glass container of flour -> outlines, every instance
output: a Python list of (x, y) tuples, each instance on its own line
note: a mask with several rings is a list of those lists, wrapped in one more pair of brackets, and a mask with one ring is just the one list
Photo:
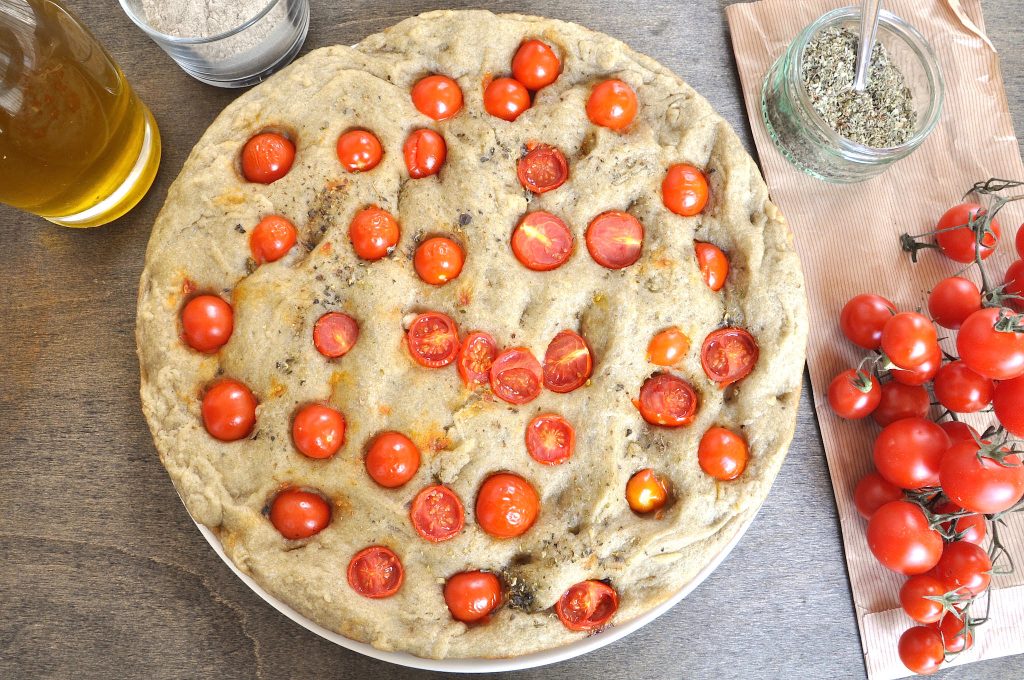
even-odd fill
[(309, 28), (309, 0), (173, 0), (120, 0), (120, 4), (130, 19), (151, 37), (188, 74), (205, 83), (222, 87), (245, 87), (258, 83), (291, 61), (301, 48)]

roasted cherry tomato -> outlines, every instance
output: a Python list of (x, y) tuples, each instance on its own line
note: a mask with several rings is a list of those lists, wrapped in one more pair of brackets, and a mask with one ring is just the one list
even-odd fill
[(695, 253), (699, 268), (705, 282), (712, 291), (718, 291), (724, 286), (729, 270), (729, 259), (722, 250), (713, 244), (704, 242), (695, 242)]
[(936, 398), (948, 410), (959, 413), (973, 413), (981, 410), (990, 404), (994, 395), (994, 382), (977, 374), (961, 361), (954, 361), (942, 367), (935, 376), (933, 386)]
[(630, 266), (638, 260), (641, 254), (644, 235), (644, 228), (637, 218), (630, 214), (622, 211), (608, 211), (598, 215), (589, 224), (585, 237), (587, 248), (595, 262), (606, 268), (616, 270)]
[(907, 575), (915, 575), (929, 571), (938, 563), (943, 549), (943, 540), (938, 532), (930, 528), (928, 520), (920, 506), (914, 503), (900, 500), (888, 503), (877, 509), (868, 521), (867, 539), (870, 550), (882, 565), (894, 571)]
[(880, 474), (889, 482), (904, 489), (917, 489), (922, 487), (938, 485), (940, 464), (943, 454), (950, 444), (949, 439), (940, 426), (925, 418), (906, 418), (887, 425), (876, 438), (873, 449), (874, 463)]
[(939, 219), (936, 229), (936, 242), (944, 254), (952, 260), (963, 263), (974, 263), (976, 252), (980, 252), (981, 260), (989, 257), (995, 249), (1001, 230), (997, 221), (993, 219), (989, 225), (991, 232), (984, 235), (979, 246), (975, 232), (968, 226), (972, 217), (979, 219), (986, 212), (982, 206), (976, 203), (965, 202), (951, 208)]
[(417, 179), (437, 174), (446, 160), (447, 150), (444, 138), (435, 131), (427, 129), (417, 129), (410, 134), (403, 146), (403, 155), (410, 178)]
[(538, 144), (531, 149), (517, 162), (517, 176), (522, 186), (533, 193), (540, 194), (556, 189), (562, 185), (568, 177), (568, 164), (562, 152), (553, 146), (542, 144)]
[(443, 593), (446, 604), (453, 618), (464, 623), (472, 623), (486, 620), (501, 602), (501, 583), (497, 576), (489, 572), (477, 571), (468, 571), (455, 574), (446, 581)]
[(297, 238), (297, 232), (293, 223), (280, 215), (267, 215), (254, 227), (249, 240), (250, 250), (254, 261), (258, 264), (276, 261), (282, 257), (295, 245)]
[(248, 181), (265, 184), (269, 184), (286, 175), (292, 166), (295, 155), (295, 146), (290, 140), (279, 134), (267, 132), (255, 135), (247, 141), (243, 148), (241, 162), (244, 176)]
[(1004, 292), (1009, 295), (1018, 297), (1012, 297), (1007, 299), (1006, 304), (1019, 312), (1024, 312), (1024, 259), (1016, 261), (1010, 265), (1005, 274), (1004, 281)]
[(708, 429), (703, 436), (698, 448), (698, 461), (703, 471), (710, 476), (721, 481), (733, 480), (739, 477), (745, 469), (749, 458), (749, 449), (746, 441), (739, 435), (725, 428), (716, 426)]
[(707, 180), (704, 174), (694, 166), (686, 164), (676, 164), (669, 167), (662, 184), (662, 196), (664, 205), (672, 212), (682, 216), (694, 216), (702, 212), (706, 205), (709, 197), (709, 188)]
[(875, 376), (862, 373), (855, 369), (848, 369), (838, 374), (831, 382), (828, 388), (828, 398), (831, 408), (839, 417), (847, 419), (859, 419), (867, 417), (877, 408), (881, 400), (882, 387)]
[(530, 107), (530, 95), (525, 86), (513, 78), (497, 78), (488, 84), (484, 92), (484, 109), (493, 116), (509, 121), (513, 121), (526, 110)]
[(397, 432), (385, 432), (378, 435), (370, 445), (365, 460), (365, 467), (371, 478), (378, 484), (387, 488), (395, 488), (403, 485), (413, 477), (419, 468), (421, 456), (419, 448), (406, 436)]
[(233, 311), (231, 306), (221, 298), (213, 295), (200, 295), (187, 302), (181, 311), (182, 338), (190, 347), (200, 352), (209, 353), (215, 352), (228, 342), (233, 331)]
[(906, 369), (913, 369), (924, 363), (933, 352), (937, 344), (937, 334), (934, 324), (921, 314), (914, 312), (902, 312), (894, 315), (886, 323), (882, 331), (880, 348), (896, 366)]
[(928, 298), (928, 311), (935, 323), (949, 329), (958, 329), (969, 315), (982, 308), (982, 298), (978, 286), (968, 279), (961, 277), (950, 277), (942, 280), (931, 291)]
[(336, 147), (337, 156), (343, 168), (349, 172), (359, 172), (371, 170), (377, 166), (382, 159), (383, 151), (381, 143), (373, 133), (365, 130), (351, 130), (340, 135)]
[(938, 622), (930, 624), (940, 635), (946, 651), (951, 654), (961, 652), (973, 646), (973, 633), (963, 620), (964, 616), (958, 609), (945, 614)]
[(202, 400), (201, 413), (204, 426), (208, 433), (215, 438), (222, 441), (235, 441), (246, 437), (251, 433), (256, 421), (256, 400), (251, 391), (242, 383), (234, 380), (224, 379), (211, 386), (206, 392)]
[(656, 334), (649, 343), (647, 351), (647, 360), (659, 366), (672, 366), (678, 363), (689, 350), (691, 340), (677, 327), (673, 326)]
[(373, 599), (385, 598), (394, 595), (400, 588), (404, 579), (404, 569), (397, 555), (389, 548), (382, 546), (371, 546), (357, 553), (350, 562), (347, 571), (347, 578), (350, 586), (362, 596)]
[(898, 652), (901, 662), (912, 672), (923, 675), (929, 675), (938, 671), (945, 658), (944, 648), (940, 634), (936, 629), (928, 626), (914, 626), (905, 631), (901, 636), (898, 643)]
[(963, 422), (950, 420), (941, 422), (938, 425), (945, 431), (951, 442), (951, 445), (963, 441), (974, 442), (980, 440), (980, 436), (976, 429)]
[(349, 234), (354, 250), (359, 257), (366, 260), (378, 260), (390, 254), (394, 249), (399, 239), (400, 229), (397, 220), (388, 212), (376, 206), (370, 206), (357, 213), (350, 224)]
[(313, 340), (315, 348), (324, 356), (330, 358), (338, 358), (348, 353), (357, 341), (359, 334), (359, 325), (350, 315), (338, 312), (330, 312), (321, 316), (314, 325), (313, 332)]
[(540, 513), (540, 500), (536, 491), (530, 483), (518, 475), (507, 473), (497, 473), (487, 478), (481, 486), (477, 497), (475, 509), (476, 521), (484, 531), (494, 537), (505, 538), (520, 536), (532, 527)]
[(996, 384), (992, 403), (996, 417), (1006, 430), (1020, 438), (1024, 438), (1024, 408), (1020, 408), (1024, 401), (1024, 376), (1010, 380), (997, 382)]
[(854, 490), (854, 504), (860, 515), (868, 520), (878, 508), (889, 502), (900, 500), (904, 498), (902, 489), (890, 483), (876, 472), (870, 472), (860, 479)]
[(344, 417), (339, 411), (320, 404), (310, 404), (301, 408), (294, 417), (292, 427), (293, 442), (298, 450), (307, 457), (317, 459), (329, 458), (335, 454), (344, 443), (346, 425)]
[(629, 506), (635, 513), (644, 514), (658, 511), (664, 507), (668, 500), (669, 493), (667, 485), (651, 468), (644, 468), (632, 475), (626, 484), (625, 496)]
[(446, 366), (454, 361), (459, 353), (460, 345), (457, 331), (454, 321), (446, 315), (438, 312), (426, 312), (416, 316), (411, 323), (406, 334), (406, 344), (414, 360), (424, 367), (435, 368)]
[(411, 95), (415, 107), (423, 114), (437, 121), (448, 119), (456, 115), (463, 105), (463, 97), (461, 89), (457, 82), (451, 78), (441, 75), (430, 75), (418, 81), (413, 87)]
[[(981, 546), (987, 534), (987, 523), (984, 515), (976, 513), (963, 514), (955, 519), (943, 523), (942, 528), (946, 531), (953, 531), (956, 535), (956, 540), (964, 541)], [(955, 514), (967, 512), (954, 503), (947, 501), (936, 506), (934, 512), (938, 514)]]
[(284, 538), (291, 540), (303, 539), (317, 534), (327, 526), (331, 518), (330, 504), (319, 494), (295, 488), (290, 488), (282, 491), (276, 495), (270, 506), (269, 518), (271, 522)]
[(488, 383), (490, 369), (498, 352), (496, 342), (491, 334), (480, 331), (473, 331), (463, 339), (457, 359), (457, 369), (465, 385), (471, 388)]
[(639, 398), (633, 402), (646, 422), (653, 424), (674, 427), (686, 425), (693, 421), (698, 407), (698, 397), (692, 386), (683, 379), (667, 373), (658, 373), (648, 378), (640, 389)]
[(942, 597), (947, 591), (941, 580), (929, 574), (919, 574), (909, 578), (900, 589), (899, 596), (902, 607), (909, 617), (920, 623), (926, 624), (938, 621), (943, 615), (943, 607), (941, 603), (927, 598), (934, 597)]
[(444, 237), (434, 237), (424, 241), (417, 247), (414, 257), (414, 268), (421, 279), (425, 282), (432, 285), (442, 285), (458, 277), (462, 270), (464, 262), (464, 252), (460, 245), (451, 239)]
[(539, 463), (546, 465), (556, 465), (566, 462), (573, 454), (575, 443), (575, 429), (564, 417), (551, 413), (535, 416), (526, 427), (525, 440), (527, 450), (530, 456)]
[(568, 260), (573, 250), (574, 240), (572, 233), (561, 219), (548, 212), (538, 211), (524, 215), (513, 232), (511, 242), (513, 252), (518, 260), (527, 268), (536, 271), (550, 271), (560, 266)]
[(565, 627), (574, 631), (592, 631), (605, 625), (615, 613), (618, 607), (618, 597), (616, 591), (610, 586), (600, 581), (588, 580), (571, 586), (561, 597), (556, 605), (556, 613)]
[[(957, 335), (957, 347), (961, 360), (976, 373), (994, 380), (1010, 380), (1024, 374), (1024, 333), (1010, 329), (996, 330), (996, 323), (1009, 324), (1012, 320), (1013, 311), (1007, 308), (998, 309), (987, 307), (974, 313), (965, 321)], [(1004, 320), (999, 321), (1001, 314)]]
[(751, 334), (743, 328), (728, 327), (717, 330), (708, 335), (703, 344), (701, 354), (701, 364), (708, 378), (717, 383), (722, 388), (739, 381), (748, 376), (757, 362), (759, 354), (759, 346)]
[(559, 58), (547, 44), (535, 39), (531, 39), (521, 44), (512, 60), (512, 72), (515, 79), (530, 90), (538, 90), (554, 82), (560, 73), (561, 65)]
[(943, 583), (945, 592), (955, 592), (961, 595), (971, 596), (978, 595), (989, 587), (992, 564), (991, 560), (985, 549), (973, 543), (965, 541), (953, 541), (946, 545), (939, 561), (931, 573)]
[(514, 404), (524, 404), (539, 396), (542, 388), (543, 372), (540, 364), (528, 348), (517, 347), (503, 351), (494, 359), (489, 372), (489, 380), (493, 393), (506, 402)]
[(543, 368), (543, 384), (549, 390), (560, 393), (570, 392), (584, 385), (591, 375), (593, 363), (591, 352), (584, 339), (572, 330), (563, 330), (556, 335), (549, 344), (545, 352)]
[(907, 385), (922, 385), (934, 379), (941, 366), (943, 355), (939, 345), (935, 344), (923, 362), (912, 369), (904, 369), (896, 367), (890, 370), (890, 374), (894, 381)]
[(843, 308), (840, 315), (840, 327), (845, 336), (853, 343), (865, 349), (875, 350), (880, 347), (882, 331), (889, 319), (896, 314), (896, 307), (892, 302), (880, 296), (871, 294), (860, 294), (850, 299)]
[(464, 525), (464, 511), (461, 501), (451, 489), (440, 485), (434, 485), (421, 490), (414, 499), (410, 511), (410, 518), (414, 528), (421, 537), (432, 542), (439, 542), (452, 538), (460, 532)]
[(1001, 463), (990, 457), (979, 456), (979, 445), (974, 442), (961, 442), (950, 446), (942, 457), (939, 478), (944, 494), (962, 508), (971, 512), (990, 514), (1001, 512), (1015, 505), (1024, 495), (1024, 469), (1019, 455), (1007, 453)]
[(921, 386), (906, 385), (898, 382), (892, 382), (881, 385), (881, 400), (871, 415), (876, 422), (884, 427), (898, 420), (914, 417), (924, 418), (927, 414), (930, 406), (930, 398), (926, 389)]
[(629, 126), (636, 116), (638, 108), (638, 101), (634, 90), (626, 83), (620, 80), (611, 79), (600, 83), (594, 87), (586, 105), (586, 112), (589, 119), (596, 125), (606, 127), (613, 130), (620, 131)]

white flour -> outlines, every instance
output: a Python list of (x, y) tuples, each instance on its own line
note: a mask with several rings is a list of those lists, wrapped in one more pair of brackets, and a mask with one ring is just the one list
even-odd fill
[[(141, 9), (146, 21), (155, 29), (169, 35), (177, 37), (207, 37), (219, 34), (237, 27), (260, 12), (268, 4), (270, 0), (141, 0)], [(284, 17), (286, 1), (277, 4), (260, 23), (268, 23), (268, 32)]]

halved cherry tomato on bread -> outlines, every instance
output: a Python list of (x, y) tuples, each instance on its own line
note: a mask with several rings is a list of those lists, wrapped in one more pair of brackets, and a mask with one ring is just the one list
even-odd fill
[(448, 119), (456, 115), (463, 105), (463, 97), (461, 89), (456, 81), (446, 76), (434, 74), (420, 80), (413, 86), (411, 96), (415, 107), (423, 114), (437, 121)]
[(724, 286), (729, 270), (729, 259), (722, 250), (713, 244), (704, 242), (695, 242), (695, 253), (699, 268), (705, 282), (710, 289), (717, 292)]
[(344, 416), (338, 411), (321, 404), (310, 404), (301, 408), (294, 417), (292, 427), (293, 442), (298, 450), (308, 458), (323, 459), (333, 456), (344, 443), (346, 426)]
[(444, 138), (435, 131), (427, 129), (419, 129), (412, 132), (403, 145), (403, 155), (407, 169), (411, 178), (416, 179), (438, 174), (446, 159), (447, 150)]
[(540, 499), (535, 489), (528, 481), (517, 475), (510, 473), (498, 473), (490, 476), (483, 482), (478, 493), (475, 508), (476, 521), (486, 533), (499, 538), (508, 538), (520, 536), (532, 527), (540, 513)]
[(455, 574), (446, 581), (443, 593), (446, 604), (453, 618), (464, 623), (472, 623), (485, 620), (501, 603), (501, 582), (495, 574), (482, 571), (468, 571)]
[(698, 461), (701, 468), (705, 473), (714, 478), (723, 481), (729, 481), (738, 478), (745, 470), (749, 457), (749, 448), (744, 438), (728, 429), (717, 426), (708, 429), (702, 437), (698, 449)]
[(489, 372), (489, 380), (493, 393), (506, 402), (514, 404), (524, 404), (539, 396), (542, 388), (543, 372), (540, 364), (528, 348), (521, 347), (504, 350), (494, 359)]
[(666, 373), (658, 373), (648, 378), (640, 389), (639, 398), (633, 402), (648, 423), (670, 427), (677, 427), (689, 424), (694, 419), (698, 406), (698, 397), (692, 386), (682, 378)]
[(757, 362), (759, 354), (759, 346), (751, 334), (743, 328), (727, 327), (715, 331), (708, 335), (702, 346), (701, 359), (702, 366), (707, 376), (723, 388), (741, 380), (749, 375)]
[(605, 625), (618, 609), (618, 597), (616, 591), (610, 586), (600, 581), (588, 580), (571, 586), (561, 597), (556, 605), (556, 613), (565, 627), (574, 631), (592, 631)]
[(521, 44), (512, 60), (512, 72), (515, 79), (531, 90), (538, 90), (550, 84), (556, 80), (561, 70), (561, 64), (559, 59), (552, 49), (546, 44), (534, 38)]
[(371, 444), (365, 459), (365, 466), (368, 473), (375, 482), (386, 488), (395, 488), (403, 485), (413, 477), (419, 468), (421, 456), (419, 448), (406, 436), (397, 432), (385, 432), (378, 435)]
[(644, 228), (637, 218), (626, 212), (614, 210), (601, 213), (590, 222), (585, 237), (588, 250), (596, 263), (609, 269), (617, 270), (630, 266), (638, 260), (641, 254), (644, 235)]
[(255, 411), (257, 403), (251, 391), (239, 381), (224, 378), (211, 386), (206, 392), (202, 400), (201, 413), (204, 426), (208, 433), (215, 438), (222, 441), (235, 441), (246, 437), (251, 433), (256, 421)]
[(937, 344), (937, 332), (933, 323), (921, 314), (914, 312), (900, 312), (891, 317), (885, 324), (882, 331), (880, 348), (896, 366), (906, 369), (914, 369), (923, 363), (932, 355)]
[(257, 264), (261, 264), (275, 261), (281, 258), (295, 245), (297, 238), (297, 232), (293, 223), (280, 215), (267, 215), (254, 227), (249, 240), (250, 250), (253, 258)]
[(187, 302), (181, 311), (182, 338), (190, 347), (200, 352), (209, 353), (215, 352), (228, 342), (233, 331), (233, 308), (220, 297), (212, 295), (200, 295)]
[(394, 595), (400, 588), (404, 580), (404, 569), (398, 556), (389, 548), (382, 546), (371, 546), (357, 553), (350, 562), (347, 571), (347, 579), (351, 587), (362, 596), (373, 599), (385, 598)]
[(997, 245), (1001, 230), (998, 221), (994, 219), (989, 222), (990, 233), (984, 234), (979, 245), (975, 231), (969, 226), (972, 217), (979, 228), (986, 211), (979, 203), (965, 202), (951, 208), (941, 216), (936, 226), (936, 242), (942, 252), (949, 258), (958, 262), (967, 264), (975, 262), (975, 253), (980, 253), (981, 259), (985, 259), (993, 253)]
[(277, 494), (270, 505), (269, 518), (271, 522), (284, 538), (291, 540), (303, 539), (314, 535), (324, 529), (331, 520), (331, 508), (327, 501), (317, 493), (295, 488), (288, 488)]
[(315, 348), (324, 356), (330, 358), (338, 358), (348, 353), (357, 341), (359, 334), (359, 325), (350, 315), (338, 312), (330, 312), (321, 316), (314, 325), (313, 332), (313, 340)]
[(458, 496), (449, 488), (441, 485), (434, 485), (421, 490), (414, 499), (410, 511), (410, 518), (414, 528), (421, 537), (432, 542), (439, 542), (450, 539), (459, 533), (464, 525), (464, 509)]
[(432, 285), (442, 285), (458, 277), (462, 270), (465, 258), (463, 250), (459, 244), (446, 237), (433, 237), (424, 241), (417, 247), (414, 257), (414, 267), (421, 280)]
[(286, 175), (292, 166), (295, 155), (295, 146), (290, 140), (280, 134), (267, 132), (258, 134), (249, 139), (243, 147), (241, 160), (243, 173), (247, 181), (265, 184), (269, 184)]
[(637, 96), (632, 88), (621, 80), (614, 79), (603, 81), (594, 87), (586, 105), (586, 114), (593, 124), (618, 131), (625, 129), (635, 118), (638, 108)]
[(394, 249), (399, 239), (400, 229), (397, 220), (388, 212), (376, 206), (370, 206), (357, 213), (350, 224), (349, 234), (354, 250), (359, 257), (366, 260), (378, 260), (390, 254)]
[(407, 345), (414, 360), (424, 367), (435, 368), (446, 366), (456, 360), (460, 347), (458, 335), (454, 321), (446, 315), (438, 312), (426, 312), (416, 316), (411, 323), (406, 334)]
[(568, 164), (562, 152), (553, 146), (542, 144), (538, 144), (531, 149), (518, 161), (517, 168), (518, 179), (524, 188), (536, 194), (542, 194), (560, 187), (568, 177)]
[(565, 418), (557, 414), (548, 413), (535, 416), (527, 426), (525, 434), (525, 441), (528, 453), (536, 461), (545, 465), (556, 465), (566, 462), (573, 454), (575, 443), (575, 429)]
[(383, 154), (383, 148), (378, 138), (371, 132), (357, 129), (343, 133), (337, 141), (336, 152), (342, 167), (349, 172), (359, 172), (371, 170), (379, 164)]
[(874, 350), (880, 347), (882, 331), (886, 323), (896, 312), (896, 307), (892, 302), (880, 296), (871, 294), (861, 294), (853, 297), (844, 305), (840, 315), (840, 326), (843, 333), (851, 342), (865, 349)]
[(678, 327), (673, 326), (656, 334), (651, 340), (647, 349), (647, 360), (659, 366), (671, 366), (677, 364), (689, 350), (691, 340)]
[(676, 164), (669, 167), (662, 184), (662, 196), (664, 205), (672, 212), (682, 216), (694, 216), (702, 212), (707, 203), (709, 195), (709, 188), (707, 180), (704, 174), (694, 166), (686, 164)]
[(570, 392), (585, 384), (592, 372), (593, 362), (591, 353), (584, 339), (572, 330), (563, 330), (556, 335), (549, 344), (545, 353), (543, 368), (543, 384), (549, 390), (560, 393)]
[(463, 340), (458, 354), (457, 369), (465, 385), (470, 388), (488, 383), (490, 369), (498, 352), (496, 342), (491, 334), (480, 331), (474, 331), (467, 335)]
[(507, 121), (513, 121), (526, 110), (530, 107), (530, 96), (528, 90), (517, 80), (510, 78), (497, 78), (488, 84), (484, 92), (484, 107), (489, 114)]
[(560, 266), (568, 260), (573, 250), (574, 240), (572, 233), (562, 220), (553, 214), (541, 210), (524, 215), (513, 232), (511, 243), (513, 252), (518, 260), (527, 268), (536, 271), (550, 271)]
[(660, 510), (667, 502), (669, 493), (666, 483), (650, 468), (645, 468), (632, 475), (626, 485), (625, 495), (630, 508), (637, 513), (644, 514)]

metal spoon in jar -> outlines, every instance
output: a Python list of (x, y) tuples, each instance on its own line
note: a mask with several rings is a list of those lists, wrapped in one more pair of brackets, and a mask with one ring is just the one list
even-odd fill
[(854, 90), (860, 92), (865, 90), (867, 86), (872, 49), (875, 41), (877, 31), (879, 14), (882, 2), (881, 0), (863, 0), (861, 8), (859, 42), (854, 83), (853, 84)]

